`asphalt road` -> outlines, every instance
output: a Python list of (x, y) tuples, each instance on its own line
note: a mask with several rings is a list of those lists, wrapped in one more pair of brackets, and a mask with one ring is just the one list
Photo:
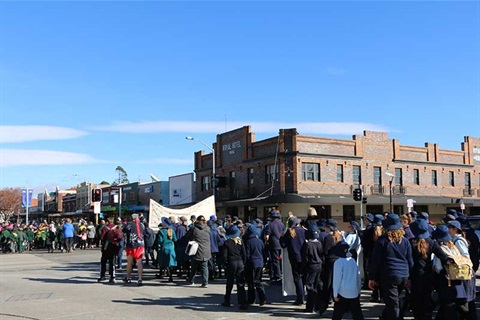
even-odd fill
[[(127, 319), (207, 319), (212, 320), (235, 319), (277, 319), (320, 318), (318, 315), (302, 313), (302, 307), (292, 305), (295, 297), (282, 297), (280, 286), (266, 286), (268, 302), (265, 306), (252, 305), (247, 311), (241, 311), (235, 306), (228, 308), (221, 306), (225, 287), (224, 279), (209, 284), (208, 288), (186, 286), (186, 281), (174, 277), (175, 283), (167, 283), (165, 279), (155, 279), (153, 269), (145, 269), (144, 284), (141, 288), (134, 283), (126, 285), (119, 281), (115, 284), (98, 283), (100, 253), (98, 249), (84, 250), (77, 250), (69, 254), (59, 253), (49, 254), (43, 251), (36, 251), (20, 254), (0, 254), (0, 316), (1, 320), (20, 319)], [(382, 309), (382, 305), (368, 302), (370, 292), (364, 291), (362, 295), (362, 309), (366, 319), (377, 319)], [(332, 309), (330, 308), (320, 319), (331, 319)], [(232, 295), (232, 302), (236, 302), (236, 296)], [(344, 319), (351, 319), (349, 314)], [(121, 279), (122, 273), (116, 276)], [(412, 319), (409, 313), (407, 319)]]

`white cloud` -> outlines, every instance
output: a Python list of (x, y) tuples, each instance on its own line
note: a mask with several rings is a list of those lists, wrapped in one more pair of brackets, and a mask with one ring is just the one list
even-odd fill
[[(370, 123), (358, 122), (257, 122), (243, 121), (241, 122), (236, 121), (232, 122), (227, 122), (228, 130), (239, 128), (245, 125), (251, 125), (254, 132), (263, 133), (277, 133), (280, 128), (296, 128), (300, 134), (324, 134), (335, 135), (333, 134), (348, 135), (362, 133), (363, 130), (374, 131), (388, 131), (387, 127)], [(117, 122), (111, 125), (94, 128), (94, 130), (105, 131), (133, 133), (150, 133), (173, 132), (196, 133), (218, 133), (225, 132), (225, 122), (219, 121), (140, 121), (136, 122)]]
[(0, 167), (20, 166), (39, 165), (66, 165), (81, 164), (100, 163), (104, 161), (95, 159), (89, 155), (77, 153), (45, 150), (29, 150), (7, 149), (0, 149)]
[(88, 135), (88, 132), (70, 128), (53, 126), (45, 126), (34, 125), (30, 126), (0, 126), (0, 143), (14, 143), (47, 140), (64, 140), (76, 138)]
[(134, 163), (141, 164), (154, 164), (173, 165), (193, 165), (194, 163), (193, 157), (192, 159), (168, 158), (155, 158), (153, 159), (146, 159), (137, 161)]

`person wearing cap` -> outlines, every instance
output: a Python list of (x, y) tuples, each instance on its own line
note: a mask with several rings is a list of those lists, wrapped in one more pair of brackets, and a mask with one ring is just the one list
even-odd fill
[(290, 218), (287, 231), (286, 232), (282, 239), (288, 252), (289, 261), (291, 266), (292, 274), (296, 292), (296, 299), (294, 303), (296, 305), (303, 305), (304, 301), (304, 287), (302, 279), (301, 270), (301, 266), (302, 260), (301, 251), (302, 247), (305, 242), (305, 229), (300, 226), (301, 220), (294, 216)]
[(187, 231), (186, 238), (190, 241), (195, 241), (199, 244), (196, 254), (192, 258), (192, 263), (191, 272), (187, 282), (190, 285), (194, 285), (194, 279), (199, 268), (201, 269), (202, 273), (202, 288), (207, 288), (208, 282), (208, 262), (211, 258), (210, 237), (210, 230), (206, 223), (206, 219), (203, 215), (199, 215), (196, 221), (191, 229)]
[[(475, 300), (476, 296), (476, 277), (474, 276), (469, 280), (465, 280), (461, 281), (463, 289), (463, 291), (458, 290), (462, 288), (457, 287), (457, 298), (455, 304), (458, 311), (461, 317), (465, 318), (470, 320), (477, 319), (476, 312)], [(448, 225), (449, 233), (452, 238), (454, 244), (462, 256), (467, 257), (471, 259), (469, 251), (469, 244), (464, 235), (461, 224), (458, 220), (450, 221)]]
[(226, 291), (222, 305), (226, 307), (231, 307), (231, 294), (233, 287), (235, 281), (236, 283), (238, 304), (240, 309), (247, 309), (248, 307), (246, 299), (244, 266), (246, 262), (246, 253), (245, 248), (242, 243), (242, 239), (240, 237), (240, 231), (236, 225), (231, 225), (226, 231), (228, 238), (224, 244), (222, 253), (226, 268)]
[(341, 320), (346, 311), (350, 310), (353, 320), (362, 320), (364, 319), (360, 304), (361, 283), (360, 272), (357, 263), (352, 257), (350, 244), (344, 241), (340, 241), (331, 249), (338, 257), (334, 264), (333, 281), (332, 285), (334, 302), (334, 308), (332, 320)]
[(332, 288), (333, 274), (333, 268), (334, 264), (338, 257), (331, 249), (339, 242), (343, 240), (342, 236), (338, 230), (337, 225), (337, 221), (333, 219), (327, 219), (325, 226), (325, 231), (328, 233), (324, 240), (323, 244), (323, 248), (325, 259), (322, 277), (323, 287), (322, 286), (320, 309), (320, 315), (324, 313), (328, 307), (331, 302), (333, 292)]
[(400, 295), (406, 284), (413, 266), (412, 251), (411, 244), (404, 236), (405, 233), (398, 214), (391, 213), (381, 222), (386, 234), (380, 237), (375, 244), (370, 263), (370, 275), (369, 287), (373, 290), (378, 282), (382, 291), (385, 304), (385, 308), (382, 315), (385, 320), (396, 320), (401, 318), (400, 309)]
[(217, 257), (220, 251), (219, 248), (224, 244), (224, 239), (219, 235), (216, 224), (215, 224), (214, 220), (210, 219), (207, 223), (210, 229), (210, 241), (211, 253), (211, 257), (208, 263), (209, 273), (209, 281), (213, 281), (215, 276), (217, 275), (216, 268), (217, 261)]
[(468, 221), (466, 216), (461, 215), (455, 220), (459, 222), (463, 231), (465, 235), (464, 236), (468, 243), (469, 244), (468, 249), (469, 254), (473, 265), (473, 269), (475, 274), (479, 268), (479, 257), (480, 251), (479, 253), (480, 246), (479, 239), (474, 230), (470, 225)]
[(262, 282), (262, 271), (264, 263), (263, 255), (264, 247), (263, 241), (259, 238), (260, 234), (260, 230), (256, 221), (251, 221), (250, 225), (243, 236), (246, 255), (245, 271), (245, 275), (247, 286), (248, 286), (247, 299), (248, 304), (255, 304), (255, 291), (257, 292), (260, 306), (266, 304), (266, 296), (264, 286)]
[(367, 291), (368, 287), (368, 263), (370, 255), (374, 245), (373, 234), (374, 230), (373, 226), (374, 218), (373, 214), (368, 213), (362, 217), (363, 221), (366, 226), (362, 233), (361, 240), (361, 244), (363, 255), (363, 260), (364, 280), (362, 288)]
[(322, 282), (321, 278), (323, 265), (323, 255), (324, 249), (321, 242), (319, 241), (320, 231), (316, 224), (308, 225), (308, 229), (306, 233), (306, 241), (303, 245), (301, 250), (302, 262), (302, 272), (304, 277), (303, 279), (307, 294), (305, 312), (310, 313), (314, 312), (314, 309), (319, 307), (319, 297), (322, 286)]
[(349, 248), (351, 254), (354, 259), (358, 264), (358, 257), (360, 253), (361, 247), (361, 240), (359, 234), (360, 226), (356, 221), (352, 220), (347, 226), (347, 232), (345, 232), (344, 237), (345, 242), (349, 245), (350, 250)]
[(280, 243), (280, 239), (284, 233), (285, 228), (281, 221), (281, 216), (273, 209), (270, 214), (272, 220), (265, 228), (264, 232), (267, 250), (268, 250), (269, 258), (271, 263), (270, 268), (270, 280), (275, 283), (280, 282), (282, 277), (280, 263), (281, 252), (282, 248)]
[(431, 258), (433, 253), (442, 263), (446, 263), (448, 257), (436, 242), (430, 238), (429, 226), (426, 220), (421, 219), (413, 221), (410, 225), (414, 237), (410, 241), (412, 248), (412, 257), (414, 263), (410, 277), (411, 283), (411, 305), (415, 320), (431, 320), (433, 308), (431, 298), (435, 278), (433, 270), (433, 262)]
[(162, 217), (162, 228), (158, 231), (157, 238), (157, 249), (158, 251), (157, 256), (159, 272), (156, 278), (161, 278), (164, 270), (168, 276), (168, 282), (173, 282), (173, 268), (177, 266), (176, 254), (174, 244), (177, 240), (172, 221), (166, 217)]
[[(447, 278), (447, 273), (441, 260), (435, 256), (433, 260), (433, 269), (436, 275), (435, 288), (438, 294), (439, 304), (439, 311), (438, 309), (436, 320), (443, 320), (458, 319), (459, 317), (456, 303), (456, 299), (458, 294), (457, 291), (464, 292), (463, 286), (460, 280), (450, 281)], [(446, 254), (450, 256), (454, 254), (460, 254), (453, 242), (448, 227), (444, 225), (440, 225), (432, 232), (432, 237), (439, 245)]]
[(185, 274), (188, 274), (189, 266), (190, 262), (190, 258), (185, 252), (188, 242), (188, 238), (187, 240), (186, 236), (188, 225), (188, 221), (185, 216), (181, 216), (178, 223), (176, 225), (175, 232), (177, 240), (175, 243), (175, 251), (177, 263), (177, 276), (180, 277)]

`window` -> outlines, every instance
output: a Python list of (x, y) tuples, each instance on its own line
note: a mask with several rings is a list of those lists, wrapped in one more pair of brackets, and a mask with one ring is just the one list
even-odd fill
[(302, 163), (302, 172), (303, 180), (306, 181), (320, 181), (320, 165), (317, 163)]
[(402, 186), (403, 184), (403, 178), (402, 169), (400, 168), (395, 168), (395, 185), (398, 186)]
[(317, 212), (319, 218), (322, 219), (328, 219), (332, 218), (331, 211), (331, 206), (329, 205), (312, 205), (312, 206)]
[(209, 176), (205, 176), (203, 177), (202, 178), (202, 187), (201, 189), (202, 191), (206, 191), (210, 190), (210, 178)]
[(248, 171), (248, 175), (247, 179), (248, 181), (248, 185), (250, 186), (254, 184), (254, 168), (249, 168)]
[(135, 200), (135, 193), (132, 191), (130, 191), (128, 196), (129, 198), (129, 200)]
[(381, 173), (381, 167), (374, 167), (374, 185), (380, 185), (382, 184)]
[(465, 187), (469, 189), (471, 188), (471, 179), (470, 172), (465, 172)]
[(432, 170), (432, 185), (434, 186), (438, 186), (438, 181), (437, 172), (436, 170)]
[(265, 182), (269, 184), (273, 182), (274, 181), (278, 181), (278, 166), (274, 165), (270, 165), (266, 166), (266, 175)]
[(454, 176), (454, 172), (453, 171), (449, 171), (449, 186), (453, 186), (451, 187), (455, 186)]
[(419, 169), (414, 169), (413, 172), (413, 183), (417, 185), (420, 185), (419, 176)]
[(399, 215), (403, 214), (404, 212), (404, 206), (402, 205), (394, 205), (393, 207), (394, 213), (395, 213)]
[(353, 184), (361, 185), (362, 184), (361, 173), (361, 167), (357, 165), (354, 165), (353, 168)]
[(353, 205), (344, 205), (343, 208), (343, 222), (349, 222), (353, 220), (355, 220), (355, 206)]
[(344, 182), (343, 167), (343, 165), (339, 164), (337, 166), (337, 182)]

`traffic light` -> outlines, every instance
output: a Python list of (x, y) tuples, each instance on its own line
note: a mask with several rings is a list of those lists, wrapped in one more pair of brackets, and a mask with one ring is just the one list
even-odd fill
[(354, 188), (353, 195), (353, 199), (356, 201), (362, 201), (362, 195), (363, 197), (362, 190), (363, 189), (357, 188), (355, 190)]
[(101, 202), (102, 198), (102, 190), (97, 188), (92, 190), (92, 202)]
[(363, 197), (362, 202), (363, 204), (367, 204), (367, 197)]

